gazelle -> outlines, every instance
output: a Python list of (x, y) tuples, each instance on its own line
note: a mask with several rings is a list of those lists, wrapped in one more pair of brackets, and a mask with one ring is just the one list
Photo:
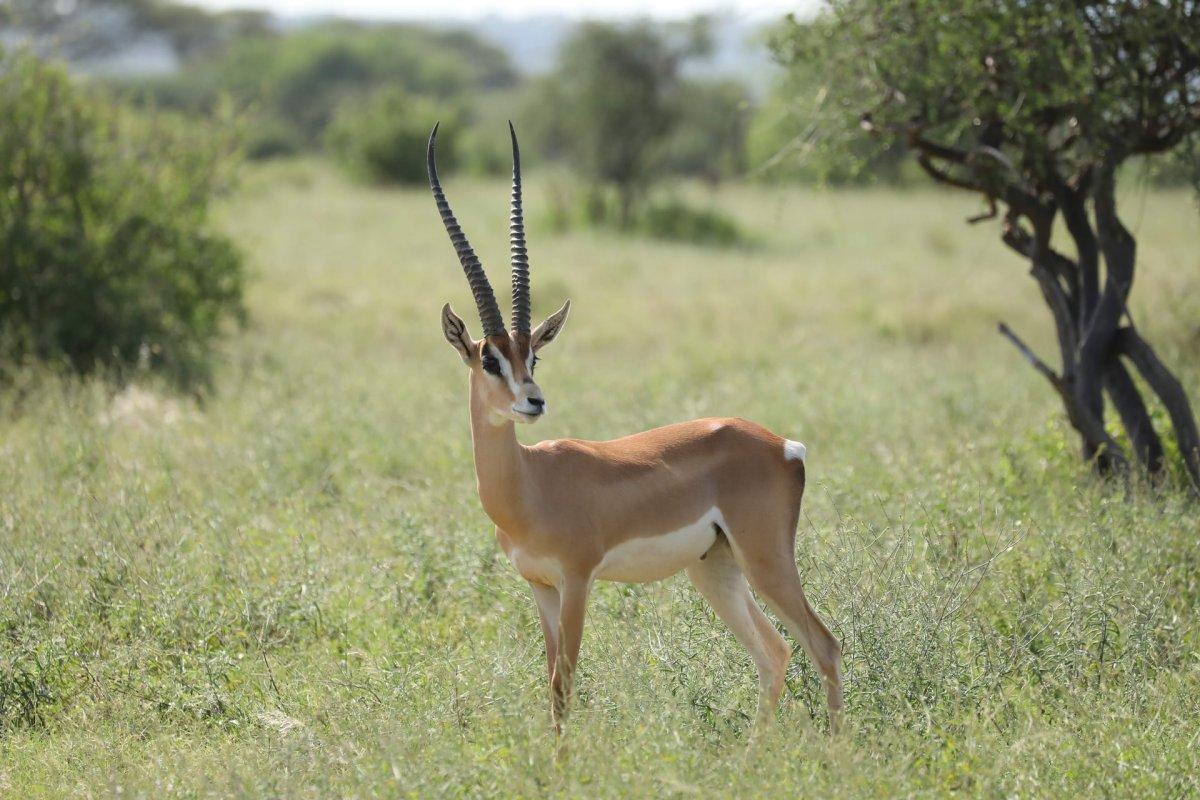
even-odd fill
[(529, 447), (518, 442), (514, 423), (535, 423), (546, 411), (545, 395), (533, 379), (538, 353), (561, 334), (571, 301), (531, 330), (529, 264), (524, 232), (519, 148), (510, 122), (513, 156), (510, 230), (513, 331), (507, 332), (489, 280), (445, 198), (435, 167), (436, 125), (426, 150), (429, 181), (439, 211), (472, 290), (483, 329), (483, 339), (472, 340), (462, 319), (446, 304), (442, 310), (442, 332), (469, 369), (470, 419), (478, 492), (504, 553), (531, 588), (544, 635), (554, 729), (561, 732), (581, 643), (587, 599), (594, 580), (641, 582), (663, 579), (683, 570), (749, 653), (758, 671), (760, 693), (756, 722), (760, 726), (773, 719), (792, 651), (755, 601), (751, 586), (810, 655), (823, 678), (831, 729), (837, 731), (842, 703), (840, 644), (808, 604), (794, 560), (794, 540), (805, 482), (805, 447), (740, 418), (702, 419), (671, 425), (609, 441), (551, 440)]

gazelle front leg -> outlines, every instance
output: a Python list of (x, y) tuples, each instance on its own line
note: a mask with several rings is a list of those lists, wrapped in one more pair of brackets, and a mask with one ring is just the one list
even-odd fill
[(557, 650), (551, 677), (552, 701), (552, 715), (556, 732), (561, 734), (561, 724), (566, 715), (568, 704), (571, 694), (575, 669), (580, 651), (587, 599), (591, 586), (591, 576), (566, 576), (558, 591), (560, 597), (557, 637)]
[(558, 589), (550, 586), (529, 582), (538, 610), (545, 645), (548, 678), (553, 679), (559, 636), (560, 597)]

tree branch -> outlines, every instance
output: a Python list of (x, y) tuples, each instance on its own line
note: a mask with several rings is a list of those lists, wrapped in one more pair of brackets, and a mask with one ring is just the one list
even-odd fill
[[(1074, 376), (1078, 341), (1075, 306), (1072, 301), (1077, 283), (1076, 264), (1047, 246), (1037, 244), (1047, 238), (1045, 230), (1036, 238), (1023, 229), (1012, 214), (1006, 218), (1001, 240), (1012, 249), (1032, 261), (1030, 273), (1037, 281), (1054, 318), (1062, 357), (1063, 378), (1069, 380)], [(1047, 230), (1052, 226), (1052, 219), (1042, 219), (1041, 224)]]
[(1099, 288), (1098, 259), (1099, 255), (1096, 237), (1088, 218), (1085, 202), (1091, 183), (1091, 172), (1089, 168), (1083, 175), (1077, 187), (1073, 188), (1064, 181), (1054, 180), (1053, 190), (1068, 230), (1075, 243), (1077, 252), (1078, 284), (1076, 317), (1081, 328), (1085, 328), (1089, 324), (1098, 300)]
[(981, 193), (988, 197), (994, 196), (985, 186), (952, 176), (949, 172), (937, 168), (933, 163), (931, 158), (926, 153), (920, 153), (917, 157), (918, 164), (928, 175), (937, 181), (953, 187)]
[(1069, 420), (1099, 459), (1107, 458), (1114, 469), (1120, 472), (1128, 472), (1129, 462), (1122, 448), (1108, 434), (1101, 421), (1080, 404), (1069, 386), (1016, 335), (1005, 323), (999, 323), (998, 330), (1004, 336), (1016, 347), (1021, 354), (1051, 385), (1059, 395), (1067, 411)]
[(1034, 261), (1029, 272), (1037, 282), (1047, 305), (1050, 309), (1055, 322), (1062, 364), (1062, 374), (1066, 380), (1071, 381), (1076, 371), (1076, 361), (1077, 345), (1076, 334), (1069, 302), (1059, 283), (1040, 262)]

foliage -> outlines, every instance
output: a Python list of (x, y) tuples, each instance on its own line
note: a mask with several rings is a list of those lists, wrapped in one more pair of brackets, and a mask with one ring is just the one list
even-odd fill
[[(431, 130), (439, 117), (439, 105), (427, 99), (412, 96), (398, 88), (382, 88), (366, 98), (348, 100), (341, 105), (327, 132), (328, 147), (336, 158), (357, 178), (374, 183), (422, 184), (426, 179), (425, 146)], [(456, 123), (448, 120), (446, 135), (439, 139), (442, 163), (450, 167), (454, 160)]]
[(746, 144), (750, 175), (761, 180), (827, 184), (835, 186), (880, 183), (899, 186), (910, 179), (904, 167), (907, 154), (902, 143), (880, 141), (841, 130), (845, 118), (838, 116), (831, 123), (828, 105), (832, 102), (828, 83), (822, 78), (820, 65), (799, 60), (777, 78), (768, 95), (751, 118)]
[(566, 158), (574, 168), (599, 187), (610, 187), (616, 191), (623, 225), (632, 223), (637, 202), (662, 166), (662, 152), (681, 115), (680, 62), (703, 51), (706, 44), (702, 30), (680, 42), (673, 42), (647, 23), (622, 26), (604, 23), (583, 23), (561, 48), (555, 70), (542, 81), (534, 99), (539, 138), (545, 153)]
[[(846, 646), (848, 735), (832, 741), (821, 732), (819, 685), (797, 645), (775, 733), (747, 743), (757, 687), (751, 660), (683, 577), (648, 585), (598, 584), (587, 618), (577, 704), (560, 762), (549, 729), (541, 635), (529, 590), (502, 555), (475, 493), (463, 368), (436, 327), (441, 302), (472, 303), (426, 191), (386, 192), (347, 184), (322, 164), (254, 165), (217, 215), (261, 273), (247, 299), (255, 326), (231, 339), (217, 379), (226, 389), (203, 404), (32, 373), (0, 393), (0, 664), (2, 793), (16, 799), (119, 794), (128, 797), (778, 797), (1193, 797), (1200, 791), (1194, 720), (1200, 715), (1200, 576), (1194, 505), (1179, 493), (1135, 484), (1127, 493), (1097, 481), (1074, 461), (1067, 430), (1035, 377), (996, 357), (991, 318), (1031, 326), (1042, 313), (1009, 288), (1015, 264), (986, 229), (940, 224), (962, 200), (927, 188), (822, 191), (729, 183), (706, 195), (764, 245), (752, 251), (683, 247), (596, 230), (530, 234), (536, 317), (573, 298), (571, 325), (537, 368), (553, 413), (519, 434), (525, 443), (560, 437), (608, 438), (696, 416), (740, 414), (809, 445), (808, 487), (796, 547), (809, 598)], [(1144, 199), (1143, 250), (1151, 263), (1194, 263), (1200, 222), (1186, 193), (1149, 190)], [(1162, 313), (1161, 297), (1200, 297), (1196, 270), (1146, 271), (1134, 309), (1164, 347), (1191, 346), (1197, 315)], [(507, 178), (451, 195), (495, 282), (504, 281)], [(530, 172), (524, 195), (531, 214), (544, 200), (543, 177)], [(1200, 361), (1183, 361), (1185, 385), (1200, 386)]]
[(225, 183), (225, 142), (218, 131), (161, 117), (140, 117), (115, 109), (73, 87), (63, 72), (27, 55), (6, 56), (0, 71), (0, 285), (0, 337), (7, 362), (29, 358), (64, 360), (79, 372), (107, 368), (123, 371), (139, 365), (159, 370), (181, 385), (195, 385), (205, 379), (212, 347), (224, 320), (241, 315), (242, 261), (232, 242), (214, 231), (207, 217), (211, 197)]
[(1136, 167), (1137, 175), (1145, 178), (1153, 185), (1163, 187), (1190, 187), (1195, 193), (1200, 203), (1200, 136), (1193, 136), (1181, 142), (1179, 147), (1160, 156), (1145, 157)]
[(880, 147), (929, 143), (952, 149), (994, 148), (1000, 158), (977, 153), (971, 176), (1002, 193), (1010, 169), (1037, 187), (1063, 175), (1072, 176), (1104, 160), (1168, 151), (1200, 130), (1196, 80), (1200, 67), (1193, 34), (1200, 34), (1200, 10), (1195, 2), (1132, 4), (1110, 0), (1038, 3), (935, 0), (918, 6), (898, 0), (835, 0), (816, 21), (792, 21), (775, 39), (775, 52), (798, 73), (818, 73), (828, 102), (820, 103), (817, 132), (831, 145), (870, 131)]

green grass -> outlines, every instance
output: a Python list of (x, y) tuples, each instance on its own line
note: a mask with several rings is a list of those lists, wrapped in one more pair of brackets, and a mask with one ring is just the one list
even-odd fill
[[(971, 199), (932, 191), (829, 192), (730, 186), (713, 202), (763, 245), (735, 251), (531, 229), (535, 316), (573, 298), (572, 320), (538, 372), (553, 414), (521, 436), (605, 438), (698, 415), (741, 414), (809, 445), (809, 484), (797, 553), (812, 601), (844, 643), (849, 736), (827, 739), (815, 675), (798, 653), (774, 736), (746, 745), (756, 686), (752, 664), (682, 577), (651, 586), (600, 585), (590, 610), (567, 759), (555, 762), (537, 619), (525, 585), (501, 556), (474, 494), (463, 367), (439, 334), (438, 309), (447, 298), (466, 316), (471, 298), (425, 192), (351, 189), (318, 164), (284, 164), (257, 171), (222, 210), (222, 221), (254, 264), (250, 328), (230, 338), (214, 395), (200, 406), (145, 387), (114, 398), (103, 385), (29, 371), (4, 393), (0, 434), (0, 795), (16, 798), (58, 797), (805, 796), (1187, 796), (1200, 791), (1200, 633), (1194, 618), (1200, 595), (1197, 509), (1178, 492), (1099, 485), (1079, 462), (1052, 393), (994, 331), (1002, 318), (1052, 357), (1049, 321), (1024, 265), (999, 245), (994, 226), (965, 226)], [(1123, 202), (1141, 244), (1137, 319), (1199, 400), (1200, 220), (1189, 195), (1130, 193)], [(505, 183), (454, 178), (446, 188), (496, 283), (506, 281)], [(536, 179), (525, 192), (532, 215), (542, 203)]]

